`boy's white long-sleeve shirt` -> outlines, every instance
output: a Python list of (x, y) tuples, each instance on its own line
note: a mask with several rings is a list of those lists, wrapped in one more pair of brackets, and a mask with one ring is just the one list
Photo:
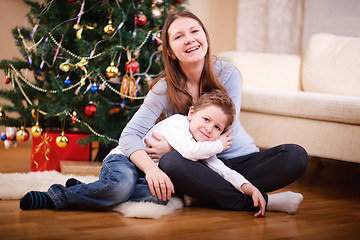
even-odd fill
[[(238, 190), (242, 192), (241, 186), (245, 183), (250, 183), (242, 175), (226, 166), (221, 160), (216, 157), (216, 154), (222, 152), (223, 148), (221, 140), (212, 141), (198, 142), (194, 139), (189, 129), (189, 122), (187, 116), (175, 114), (158, 123), (149, 131), (145, 137), (151, 140), (155, 140), (152, 136), (153, 132), (164, 137), (170, 145), (173, 148), (181, 154), (185, 158), (193, 161), (202, 160), (204, 164), (214, 171), (216, 172), (229, 182)], [(119, 146), (112, 150), (109, 154), (123, 154)], [(142, 143), (145, 145), (144, 138)]]

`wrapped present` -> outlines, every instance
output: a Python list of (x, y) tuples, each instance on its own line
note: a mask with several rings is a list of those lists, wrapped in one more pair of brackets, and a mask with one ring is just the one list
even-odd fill
[(75, 161), (90, 161), (90, 144), (84, 146), (76, 142), (79, 141), (78, 140), (89, 136), (89, 134), (78, 132), (65, 132), (65, 136), (69, 139), (67, 146), (63, 148), (59, 147), (56, 143), (56, 138), (62, 133), (59, 131), (44, 131), (41, 137), (37, 138), (32, 138), (31, 168), (31, 171), (44, 171), (53, 170), (60, 171), (60, 161), (64, 161), (68, 160)]

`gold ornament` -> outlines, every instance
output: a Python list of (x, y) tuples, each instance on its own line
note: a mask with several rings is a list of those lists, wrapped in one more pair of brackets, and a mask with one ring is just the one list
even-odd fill
[(32, 117), (36, 119), (37, 119), (37, 110), (36, 109), (32, 109), (31, 112)]
[(104, 28), (104, 32), (107, 34), (111, 35), (115, 32), (115, 28), (113, 27), (112, 22), (110, 19), (108, 23)]
[(6, 116), (5, 112), (4, 112), (2, 107), (0, 107), (0, 120), (4, 119)]
[(29, 132), (22, 126), (16, 133), (16, 140), (20, 142), (23, 142), (28, 140), (29, 138)]
[[(136, 97), (137, 88), (136, 87), (135, 78), (133, 77), (131, 77), (129, 83), (129, 95), (132, 97)], [(133, 100), (132, 98), (131, 100)]]
[(61, 148), (64, 148), (68, 146), (69, 142), (69, 141), (68, 137), (64, 135), (64, 132), (62, 132), (61, 135), (57, 136), (56, 141), (56, 145)]
[(39, 125), (38, 122), (31, 128), (31, 135), (36, 138), (37, 138), (41, 137), (43, 130)]
[(84, 29), (84, 28), (89, 29), (93, 29), (95, 28), (90, 25), (91, 24), (83, 25), (76, 24), (72, 27), (77, 31), (76, 35), (78, 39), (81, 39), (82, 37), (82, 33)]
[(161, 11), (158, 7), (154, 6), (153, 6), (152, 10), (152, 14), (155, 19), (160, 18), (162, 16), (162, 12)]
[(69, 63), (65, 62), (63, 63), (61, 63), (59, 67), (62, 71), (67, 72), (69, 71), (71, 66), (70, 65)]
[(113, 62), (112, 61), (111, 65), (106, 68), (106, 74), (109, 78), (113, 78), (117, 76), (119, 72), (118, 68), (116, 66), (115, 67)]
[(127, 74), (125, 75), (124, 76), (121, 83), (120, 93), (122, 94), (121, 97), (124, 98), (125, 98), (125, 95), (127, 95), (129, 91), (129, 77)]

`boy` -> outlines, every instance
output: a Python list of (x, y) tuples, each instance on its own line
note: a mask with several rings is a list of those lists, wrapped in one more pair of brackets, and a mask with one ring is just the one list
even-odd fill
[[(244, 193), (242, 185), (249, 182), (238, 173), (227, 167), (214, 155), (230, 147), (233, 137), (229, 137), (230, 131), (224, 134), (222, 134), (226, 129), (234, 121), (235, 111), (234, 104), (227, 94), (215, 89), (214, 91), (203, 94), (195, 105), (191, 107), (187, 116), (176, 114), (156, 124), (148, 133), (145, 138), (151, 139), (152, 133), (154, 132), (164, 137), (172, 148), (176, 150), (186, 158), (194, 161), (205, 159), (203, 163), (221, 175), (228, 181), (233, 184), (235, 188)], [(99, 180), (89, 184), (83, 184), (75, 179), (70, 179), (66, 182), (65, 187), (59, 184), (55, 184), (51, 186), (48, 192), (37, 192), (33, 191), (26, 194), (20, 202), (20, 208), (24, 210), (40, 208), (73, 209), (78, 207), (102, 209), (126, 201), (151, 201), (163, 204), (167, 201), (161, 201), (151, 194), (146, 185), (146, 181), (137, 175), (133, 176), (126, 176), (128, 170), (123, 166), (119, 167), (120, 162), (109, 168), (108, 160), (104, 160), (103, 168), (110, 169), (110, 172), (117, 171), (120, 176), (125, 176), (121, 181), (115, 180), (108, 176), (102, 177), (100, 172)], [(123, 159), (121, 163), (128, 164), (133, 164), (123, 155), (119, 145), (109, 153), (106, 159), (119, 157)], [(120, 184), (122, 188), (106, 190), (110, 185)], [(143, 189), (136, 194), (130, 189)], [(97, 188), (101, 194), (95, 194)], [(102, 198), (107, 195), (107, 200)]]

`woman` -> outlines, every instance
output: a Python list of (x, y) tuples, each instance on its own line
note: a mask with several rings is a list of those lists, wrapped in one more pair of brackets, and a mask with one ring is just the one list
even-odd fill
[[(162, 76), (155, 80), (142, 106), (133, 117), (122, 133), (120, 140), (120, 146), (127, 157), (144, 172), (151, 193), (162, 200), (169, 199), (174, 190), (174, 185), (178, 191), (196, 198), (212, 202), (224, 209), (258, 211), (255, 216), (264, 215), (264, 210), (258, 207), (259, 203), (251, 198), (239, 192), (217, 174), (198, 162), (188, 161), (175, 151), (171, 151), (170, 147), (164, 139), (157, 136), (158, 141), (147, 141), (148, 147), (144, 150), (141, 140), (163, 112), (169, 117), (175, 113), (186, 114), (190, 106), (196, 103), (202, 93), (214, 89), (226, 91), (234, 102), (237, 111), (235, 119), (239, 118), (241, 102), (241, 77), (239, 72), (231, 65), (224, 62), (212, 60), (209, 45), (209, 36), (202, 22), (193, 14), (187, 11), (181, 11), (169, 15), (164, 25), (162, 34), (163, 48), (163, 59), (165, 67), (165, 71)], [(306, 151), (300, 146), (292, 144), (281, 145), (261, 152), (255, 145), (238, 120), (232, 125), (234, 138), (231, 148), (218, 155), (228, 166), (241, 174), (262, 192), (264, 199), (267, 204), (266, 210), (282, 211), (294, 213), (302, 200), (302, 195), (290, 192), (275, 194), (267, 194), (265, 193), (279, 189), (298, 179), (306, 170), (308, 158)], [(159, 161), (160, 170), (155, 163)]]

